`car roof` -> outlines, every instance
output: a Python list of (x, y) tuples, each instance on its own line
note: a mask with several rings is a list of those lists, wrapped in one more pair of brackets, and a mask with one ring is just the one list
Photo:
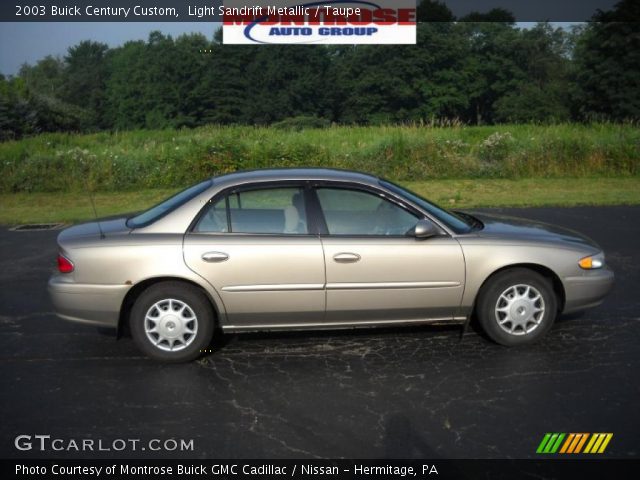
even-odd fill
[(359, 183), (376, 184), (380, 179), (375, 176), (359, 172), (347, 170), (324, 168), (272, 168), (268, 169), (260, 169), (239, 171), (219, 176), (213, 177), (214, 185), (228, 185), (258, 181), (295, 180), (327, 180), (350, 181)]

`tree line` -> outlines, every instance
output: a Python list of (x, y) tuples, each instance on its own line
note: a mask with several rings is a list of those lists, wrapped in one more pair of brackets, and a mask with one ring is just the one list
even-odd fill
[(372, 125), (426, 122), (476, 124), (610, 120), (615, 122), (640, 119), (640, 1), (622, 0), (612, 11), (595, 13), (592, 22), (567, 30), (541, 22), (531, 28), (520, 28), (511, 14), (503, 9), (456, 19), (443, 3), (426, 0), (418, 10), (417, 45), (401, 46), (246, 46), (222, 45), (220, 30), (210, 40), (200, 34), (183, 35), (176, 38), (154, 31), (146, 41), (131, 41), (115, 49), (94, 41), (84, 41), (70, 48), (63, 58), (48, 56), (33, 65), (24, 65), (16, 76), (0, 77), (0, 139), (5, 140), (50, 131), (87, 131), (195, 127), (206, 124), (270, 125), (279, 122), (319, 126), (330, 123)]

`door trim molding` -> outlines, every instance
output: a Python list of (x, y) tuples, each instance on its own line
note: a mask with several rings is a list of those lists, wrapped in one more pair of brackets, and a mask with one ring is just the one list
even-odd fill
[(412, 289), (435, 288), (450, 288), (462, 286), (460, 282), (377, 282), (355, 283), (339, 283), (317, 284), (269, 284), (247, 285), (225, 286), (221, 290), (225, 292), (257, 292), (280, 291), (304, 291), (327, 290), (365, 290), (388, 289)]
[(222, 287), (221, 291), (228, 292), (262, 292), (285, 291), (307, 291), (324, 290), (325, 286), (324, 284), (272, 284), (274, 285), (266, 284), (262, 284), (260, 285), (246, 285), (228, 286)]
[(447, 281), (445, 282), (377, 282), (355, 283), (328, 283), (326, 286), (327, 290), (364, 290), (387, 289), (411, 289), (434, 288), (449, 288), (461, 286), (461, 282)]

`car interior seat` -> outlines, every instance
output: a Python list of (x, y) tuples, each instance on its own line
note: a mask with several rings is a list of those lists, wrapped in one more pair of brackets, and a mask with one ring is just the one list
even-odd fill
[(305, 233), (306, 229), (306, 216), (304, 210), (304, 201), (301, 193), (299, 192), (292, 196), (291, 205), (287, 206), (284, 211), (285, 220), (284, 233)]

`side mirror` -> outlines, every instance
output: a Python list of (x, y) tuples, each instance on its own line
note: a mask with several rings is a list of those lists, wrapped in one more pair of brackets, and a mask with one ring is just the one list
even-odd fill
[(420, 239), (424, 239), (440, 235), (440, 230), (430, 221), (426, 219), (420, 219), (416, 225), (413, 230), (413, 236)]

